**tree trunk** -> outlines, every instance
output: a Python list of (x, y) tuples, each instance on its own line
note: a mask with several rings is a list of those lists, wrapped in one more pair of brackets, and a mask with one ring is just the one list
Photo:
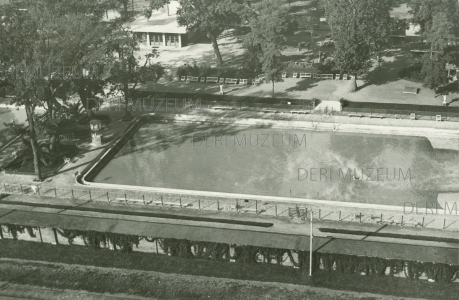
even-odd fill
[(123, 3), (124, 9), (124, 20), (127, 20), (128, 18), (128, 6), (127, 2), (125, 2)]
[(354, 92), (357, 91), (357, 86), (356, 79), (357, 81), (356, 75), (351, 79), (351, 83), (350, 92)]
[(130, 113), (128, 105), (129, 95), (129, 89), (128, 84), (125, 84), (124, 88), (125, 102), (125, 117), (124, 115), (123, 120), (128, 121), (132, 120), (131, 119), (131, 111)]
[(37, 177), (37, 179), (41, 181), (41, 173), (39, 165), (38, 143), (37, 143), (35, 131), (35, 126), (33, 116), (33, 112), (29, 102), (28, 98), (25, 102), (25, 106), (26, 110), (27, 118), (29, 125), (29, 136), (32, 149), (33, 155), (34, 170)]
[(273, 80), (272, 82), (272, 96), (274, 99), (274, 84), (275, 84)]
[(221, 66), (223, 63), (222, 57), (217, 43), (217, 39), (215, 35), (212, 33), (208, 33), (208, 36), (211, 40), (212, 45), (214, 49), (215, 54), (217, 58), (217, 64)]

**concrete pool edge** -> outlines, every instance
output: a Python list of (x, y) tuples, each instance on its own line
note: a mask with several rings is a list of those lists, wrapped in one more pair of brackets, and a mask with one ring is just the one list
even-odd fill
[(325, 131), (331, 131), (349, 133), (376, 134), (387, 135), (409, 136), (424, 137), (429, 140), (433, 148), (438, 149), (459, 151), (459, 131), (452, 129), (444, 129), (424, 127), (409, 127), (378, 125), (368, 125), (360, 124), (328, 122), (306, 121), (301, 121), (262, 119), (247, 118), (243, 119), (219, 117), (205, 117), (189, 115), (177, 115), (170, 120), (177, 122), (203, 123), (222, 124), (232, 124), (236, 126), (269, 126), (273, 128), (295, 129)]
[[(283, 197), (256, 195), (217, 192), (162, 188), (115, 184), (97, 183), (88, 178), (95, 169), (100, 167), (101, 160), (107, 159), (110, 156), (115, 154), (119, 145), (136, 128), (140, 125), (148, 118), (154, 117), (154, 113), (137, 117), (128, 127), (121, 136), (116, 139), (94, 159), (94, 160), (76, 179), (77, 185), (106, 189), (125, 190), (139, 192), (143, 192), (156, 193), (176, 197), (187, 196), (212, 198), (212, 200), (238, 200), (253, 200), (270, 202), (295, 204), (340, 207), (354, 209), (372, 209), (405, 213), (405, 206), (399, 206), (337, 201)], [(306, 126), (312, 122), (297, 121), (295, 122), (288, 121), (262, 120), (251, 119), (239, 120), (221, 118), (219, 119), (202, 117), (177, 115), (173, 118), (167, 118), (162, 120), (166, 122), (189, 122), (193, 123), (197, 122), (221, 124), (233, 124), (237, 126), (271, 126), (274, 128), (289, 128), (315, 130)], [(435, 214), (448, 215), (444, 209), (437, 209)], [(400, 135), (409, 135), (403, 127)], [(448, 130), (447, 134), (451, 134), (456, 137), (458, 133), (452, 133)], [(417, 128), (424, 133), (426, 128)], [(321, 127), (321, 130), (327, 130), (328, 127)]]

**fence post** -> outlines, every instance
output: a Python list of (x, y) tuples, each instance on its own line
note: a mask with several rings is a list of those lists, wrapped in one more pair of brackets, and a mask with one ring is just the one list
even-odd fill
[(5, 193), (7, 193), (6, 184), (7, 183), (4, 183), (4, 187)]
[(198, 209), (201, 210), (201, 206), (200, 199), (198, 199)]
[(341, 221), (341, 211), (340, 209), (338, 217), (338, 221)]
[(220, 211), (220, 209), (219, 200), (217, 200), (217, 209), (219, 213)]
[(143, 202), (146, 207), (145, 196), (146, 195), (142, 195)]
[(108, 192), (106, 193), (107, 197), (107, 201), (110, 202), (109, 193)]
[(22, 184), (20, 185), (21, 191), (22, 196), (24, 194)]
[(424, 227), (424, 216), (422, 219), (422, 224), (421, 225), (423, 229)]
[(321, 218), (321, 209), (319, 209), (318, 216), (319, 221)]
[(40, 186), (37, 186), (37, 191), (39, 196), (41, 197), (40, 192)]
[(254, 200), (257, 202), (255, 203), (256, 209), (256, 214), (258, 214), (258, 200)]
[(182, 208), (182, 204), (181, 197), (179, 198), (180, 204), (180, 208)]
[(238, 205), (238, 199), (236, 199), (236, 211), (239, 212)]
[(72, 199), (73, 201), (74, 199), (74, 193), (73, 189), (71, 189)]
[(163, 197), (161, 196), (160, 195), (161, 199), (161, 203), (162, 207), (164, 206)]
[(447, 228), (446, 227), (446, 219), (444, 219), (443, 229)]
[(0, 239), (4, 239), (3, 232), (2, 233), (3, 230), (1, 224), (0, 227)]
[(55, 186), (54, 188), (55, 194), (55, 198), (57, 198), (57, 190)]
[(401, 217), (401, 225), (403, 228), (403, 214)]
[(54, 235), (56, 244), (57, 246), (59, 244), (57, 234), (56, 228), (53, 228)]
[(89, 200), (92, 201), (91, 190), (89, 190)]
[(362, 215), (360, 211), (359, 213), (359, 223), (361, 223), (361, 219)]
[(276, 205), (275, 203), (275, 217), (279, 217), (278, 216), (277, 203)]
[(381, 224), (383, 221), (383, 214), (381, 214), (380, 219)]

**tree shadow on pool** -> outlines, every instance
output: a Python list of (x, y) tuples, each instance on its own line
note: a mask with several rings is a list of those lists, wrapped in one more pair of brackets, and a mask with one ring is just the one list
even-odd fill
[[(155, 119), (155, 121), (145, 126), (153, 126), (154, 130), (154, 124), (159, 124), (169, 126), (167, 130), (162, 129), (155, 131), (150, 134), (142, 134), (138, 131), (129, 138), (121, 150), (117, 153), (117, 157), (133, 153), (138, 153), (146, 151), (160, 153), (172, 147), (188, 143), (193, 147), (222, 147), (223, 143), (219, 146), (215, 137), (230, 137), (230, 146), (245, 146), (250, 143), (248, 135), (236, 136), (242, 131), (260, 129), (262, 126), (240, 126), (232, 124), (217, 124), (209, 122), (204, 124), (198, 123), (166, 123), (160, 119)], [(206, 144), (206, 139), (210, 139), (210, 143)], [(270, 128), (273, 126), (263, 126), (263, 128)]]

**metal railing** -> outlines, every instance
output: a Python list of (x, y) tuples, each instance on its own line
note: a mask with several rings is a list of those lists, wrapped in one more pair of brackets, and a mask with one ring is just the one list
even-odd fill
[(173, 195), (157, 193), (147, 193), (107, 190), (99, 188), (63, 188), (35, 185), (26, 185), (6, 183), (0, 183), (0, 193), (9, 194), (17, 194), (43, 197), (90, 201), (102, 201), (117, 204), (150, 206), (223, 212), (243, 213), (288, 218), (298, 223), (306, 222), (312, 209), (314, 219), (323, 221), (348, 222), (363, 224), (382, 224), (412, 227), (454, 230), (459, 230), (459, 219), (457, 214), (442, 215), (438, 214), (406, 214), (401, 211), (388, 211), (373, 209), (363, 209), (326, 205), (300, 205), (293, 200), (292, 203), (274, 202), (262, 200), (223, 198), (214, 199), (206, 197), (187, 196), (179, 197)]

